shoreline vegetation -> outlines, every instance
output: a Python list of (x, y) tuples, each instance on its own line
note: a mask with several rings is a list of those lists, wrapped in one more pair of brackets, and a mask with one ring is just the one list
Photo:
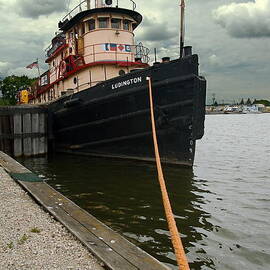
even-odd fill
[(261, 100), (257, 101), (254, 101), (257, 103), (243, 104), (223, 105), (213, 105), (211, 106), (207, 105), (206, 108), (206, 114), (248, 114), (252, 113), (255, 114), (266, 113), (270, 113), (270, 108), (269, 101), (265, 100)]

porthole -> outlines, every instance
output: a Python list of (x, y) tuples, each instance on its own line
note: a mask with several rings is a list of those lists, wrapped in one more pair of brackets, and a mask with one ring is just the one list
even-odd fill
[(120, 76), (122, 76), (126, 74), (124, 70), (120, 70), (119, 73)]
[(75, 76), (73, 80), (74, 84), (77, 84), (77, 78)]

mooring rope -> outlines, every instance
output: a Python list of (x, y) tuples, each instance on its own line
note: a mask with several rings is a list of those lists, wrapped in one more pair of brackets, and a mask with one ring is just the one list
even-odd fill
[(172, 242), (174, 249), (178, 265), (180, 270), (190, 270), (187, 259), (179, 233), (176, 224), (172, 210), (167, 190), (164, 178), (161, 164), (159, 151), (156, 133), (156, 128), (155, 123), (153, 103), (152, 88), (152, 81), (150, 77), (147, 77), (149, 88), (150, 109), (151, 115), (152, 130), (155, 154), (159, 181), (162, 195), (163, 203), (167, 220)]

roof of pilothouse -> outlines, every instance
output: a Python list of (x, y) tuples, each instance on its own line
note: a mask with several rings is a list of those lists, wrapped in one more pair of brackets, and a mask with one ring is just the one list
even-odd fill
[(141, 14), (135, 11), (127, 9), (119, 8), (108, 7), (104, 7), (102, 8), (98, 8), (86, 10), (81, 12), (77, 14), (72, 18), (70, 20), (66, 19), (64, 22), (60, 21), (58, 25), (60, 30), (67, 31), (79, 22), (84, 18), (89, 15), (90, 15), (107, 12), (105, 13), (111, 13), (124, 14), (129, 16), (134, 19), (137, 23), (137, 26), (141, 23), (142, 19), (143, 18)]

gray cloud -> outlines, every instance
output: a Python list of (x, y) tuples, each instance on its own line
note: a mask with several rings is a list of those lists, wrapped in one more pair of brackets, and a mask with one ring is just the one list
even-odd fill
[(226, 5), (220, 7), (213, 11), (213, 15), (214, 21), (226, 29), (229, 34), (233, 37), (240, 38), (255, 38), (270, 37), (270, 0), (255, 0), (255, 2), (239, 3), (233, 3)]
[(42, 15), (48, 15), (55, 12), (61, 12), (67, 9), (67, 1), (63, 0), (16, 0), (16, 5), (18, 12), (21, 16), (32, 18), (37, 18)]
[(154, 41), (154, 42), (158, 41), (162, 41), (170, 39), (174, 37), (175, 37), (175, 33), (169, 28), (167, 23), (165, 22), (157, 22), (153, 19), (144, 18), (144, 22), (142, 28), (143, 29), (141, 33), (139, 33), (138, 38), (144, 41)]
[[(194, 52), (199, 54), (201, 71), (207, 76), (209, 99), (214, 92), (218, 100), (223, 99), (234, 99), (252, 97), (270, 99), (269, 82), (269, 68), (270, 56), (264, 52), (270, 45), (270, 39), (266, 38), (263, 40), (254, 38), (247, 41), (239, 38), (232, 38), (232, 34), (228, 35), (226, 32), (233, 31), (234, 26), (240, 33), (252, 33), (258, 31), (242, 30), (251, 25), (256, 29), (263, 24), (267, 29), (266, 20), (270, 18), (268, 1), (262, 0), (208, 0), (198, 1), (186, 1), (186, 40), (185, 44), (193, 46)], [(46, 0), (0, 0), (1, 19), (0, 30), (2, 37), (0, 41), (0, 77), (12, 74), (20, 75), (25, 74), (32, 77), (37, 75), (37, 70), (26, 69), (25, 66), (32, 63), (38, 56), (42, 72), (48, 68), (44, 61), (44, 49), (50, 42), (57, 28), (57, 22), (65, 15), (59, 13), (66, 8), (65, 2), (61, 0), (50, 1)], [(135, 36), (137, 41), (143, 41), (144, 45), (150, 49), (157, 48), (158, 54), (158, 60), (164, 56), (175, 58), (179, 57), (179, 39), (178, 35), (179, 27), (179, 1), (170, 2), (162, 0), (149, 1), (141, 0), (136, 0), (138, 10), (144, 17), (143, 23), (136, 29)], [(79, 0), (70, 0), (70, 9), (78, 4)], [(247, 4), (249, 8), (242, 8), (241, 4)], [(220, 6), (225, 5), (226, 13)], [(222, 31), (221, 24), (226, 31)], [(215, 18), (213, 22), (213, 9)], [(229, 3), (235, 3), (232, 7)], [(260, 32), (266, 33), (265, 29)]]

